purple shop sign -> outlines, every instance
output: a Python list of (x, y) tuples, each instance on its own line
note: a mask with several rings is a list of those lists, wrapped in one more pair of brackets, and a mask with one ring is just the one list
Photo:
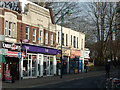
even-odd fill
[(27, 45), (23, 45), (23, 49), (24, 51), (27, 47), (27, 51), (41, 53), (52, 54), (56, 55), (58, 51), (57, 49), (48, 48), (39, 46), (35, 46)]

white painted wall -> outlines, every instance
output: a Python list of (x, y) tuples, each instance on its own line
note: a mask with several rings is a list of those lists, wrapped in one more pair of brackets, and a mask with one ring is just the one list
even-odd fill
[[(65, 45), (63, 46), (66, 46), (66, 35), (67, 33), (69, 38), (68, 39), (68, 46), (67, 47), (71, 46), (71, 34), (72, 36), (72, 47), (70, 48), (75, 49), (81, 50), (81, 42), (83, 38), (83, 50), (85, 46), (85, 34), (84, 34), (80, 32), (75, 31), (69, 28), (63, 27), (64, 39), (64, 43)], [(59, 45), (57, 46), (61, 46), (61, 26), (60, 25), (56, 25), (56, 43)], [(74, 38), (73, 40), (74, 36), (76, 36), (76, 48), (73, 47), (73, 46)], [(59, 33), (59, 44), (58, 41), (58, 31)], [(77, 36), (78, 38), (78, 49), (77, 46)]]

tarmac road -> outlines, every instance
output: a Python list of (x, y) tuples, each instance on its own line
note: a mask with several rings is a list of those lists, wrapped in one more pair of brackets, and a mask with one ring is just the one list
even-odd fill
[(40, 86), (34, 87), (32, 88), (102, 88), (100, 89), (105, 88), (105, 75), (99, 75), (97, 76), (85, 77), (81, 79), (76, 79), (71, 81), (67, 81), (55, 84), (49, 84), (44, 86)]

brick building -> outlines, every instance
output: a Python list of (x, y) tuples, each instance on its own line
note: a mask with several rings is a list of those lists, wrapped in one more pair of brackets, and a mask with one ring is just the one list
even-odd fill
[[(16, 75), (16, 79), (25, 78), (32, 78), (46, 76), (52, 75), (56, 75), (56, 56), (58, 52), (58, 50), (54, 48), (56, 48), (56, 39), (55, 26), (52, 22), (51, 20), (50, 11), (31, 2), (27, 1), (26, 3), (20, 2), (22, 3), (17, 3), (19, 9), (16, 11), (8, 9), (10, 8), (5, 7), (1, 7), (0, 10), (0, 24), (1, 22), (0, 33), (1, 35), (5, 35), (5, 40), (6, 41), (2, 42), (2, 47), (6, 49), (8, 49), (8, 53), (5, 57), (6, 61), (6, 63), (2, 65), (2, 70), (5, 72), (2, 72), (2, 79), (4, 76), (6, 80), (10, 80), (11, 78), (12, 77), (7, 78), (5, 74), (8, 73), (10, 73), (11, 69), (11, 65), (14, 65), (16, 69), (15, 71)], [(22, 54), (20, 53), (21, 51), (22, 53)], [(24, 9), (23, 7), (24, 5)]]

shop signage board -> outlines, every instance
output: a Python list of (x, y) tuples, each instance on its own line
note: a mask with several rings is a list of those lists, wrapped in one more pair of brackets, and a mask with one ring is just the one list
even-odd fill
[(10, 75), (10, 71), (8, 69), (5, 74), (5, 80), (7, 81), (11, 81), (12, 79), (12, 77)]
[(2, 42), (2, 47), (8, 49), (12, 50), (16, 50), (20, 51), (21, 47), (20, 45), (13, 43)]
[(27, 45), (23, 45), (22, 49), (23, 47), (23, 50), (27, 50), (25, 49), (28, 48), (27, 51), (34, 52), (43, 53), (52, 54), (56, 55), (58, 50), (56, 49), (49, 48), (38, 46)]
[(74, 50), (72, 50), (71, 53), (72, 54), (76, 56), (80, 56), (81, 55), (80, 51)]
[(22, 58), (22, 52), (18, 52), (18, 58)]
[[(8, 51), (8, 55), (6, 56), (13, 57), (18, 57), (18, 53), (20, 53), (20, 52)], [(26, 54), (22, 53), (22, 57), (25, 57), (25, 55)], [(21, 54), (19, 54), (20, 56), (21, 58)]]

